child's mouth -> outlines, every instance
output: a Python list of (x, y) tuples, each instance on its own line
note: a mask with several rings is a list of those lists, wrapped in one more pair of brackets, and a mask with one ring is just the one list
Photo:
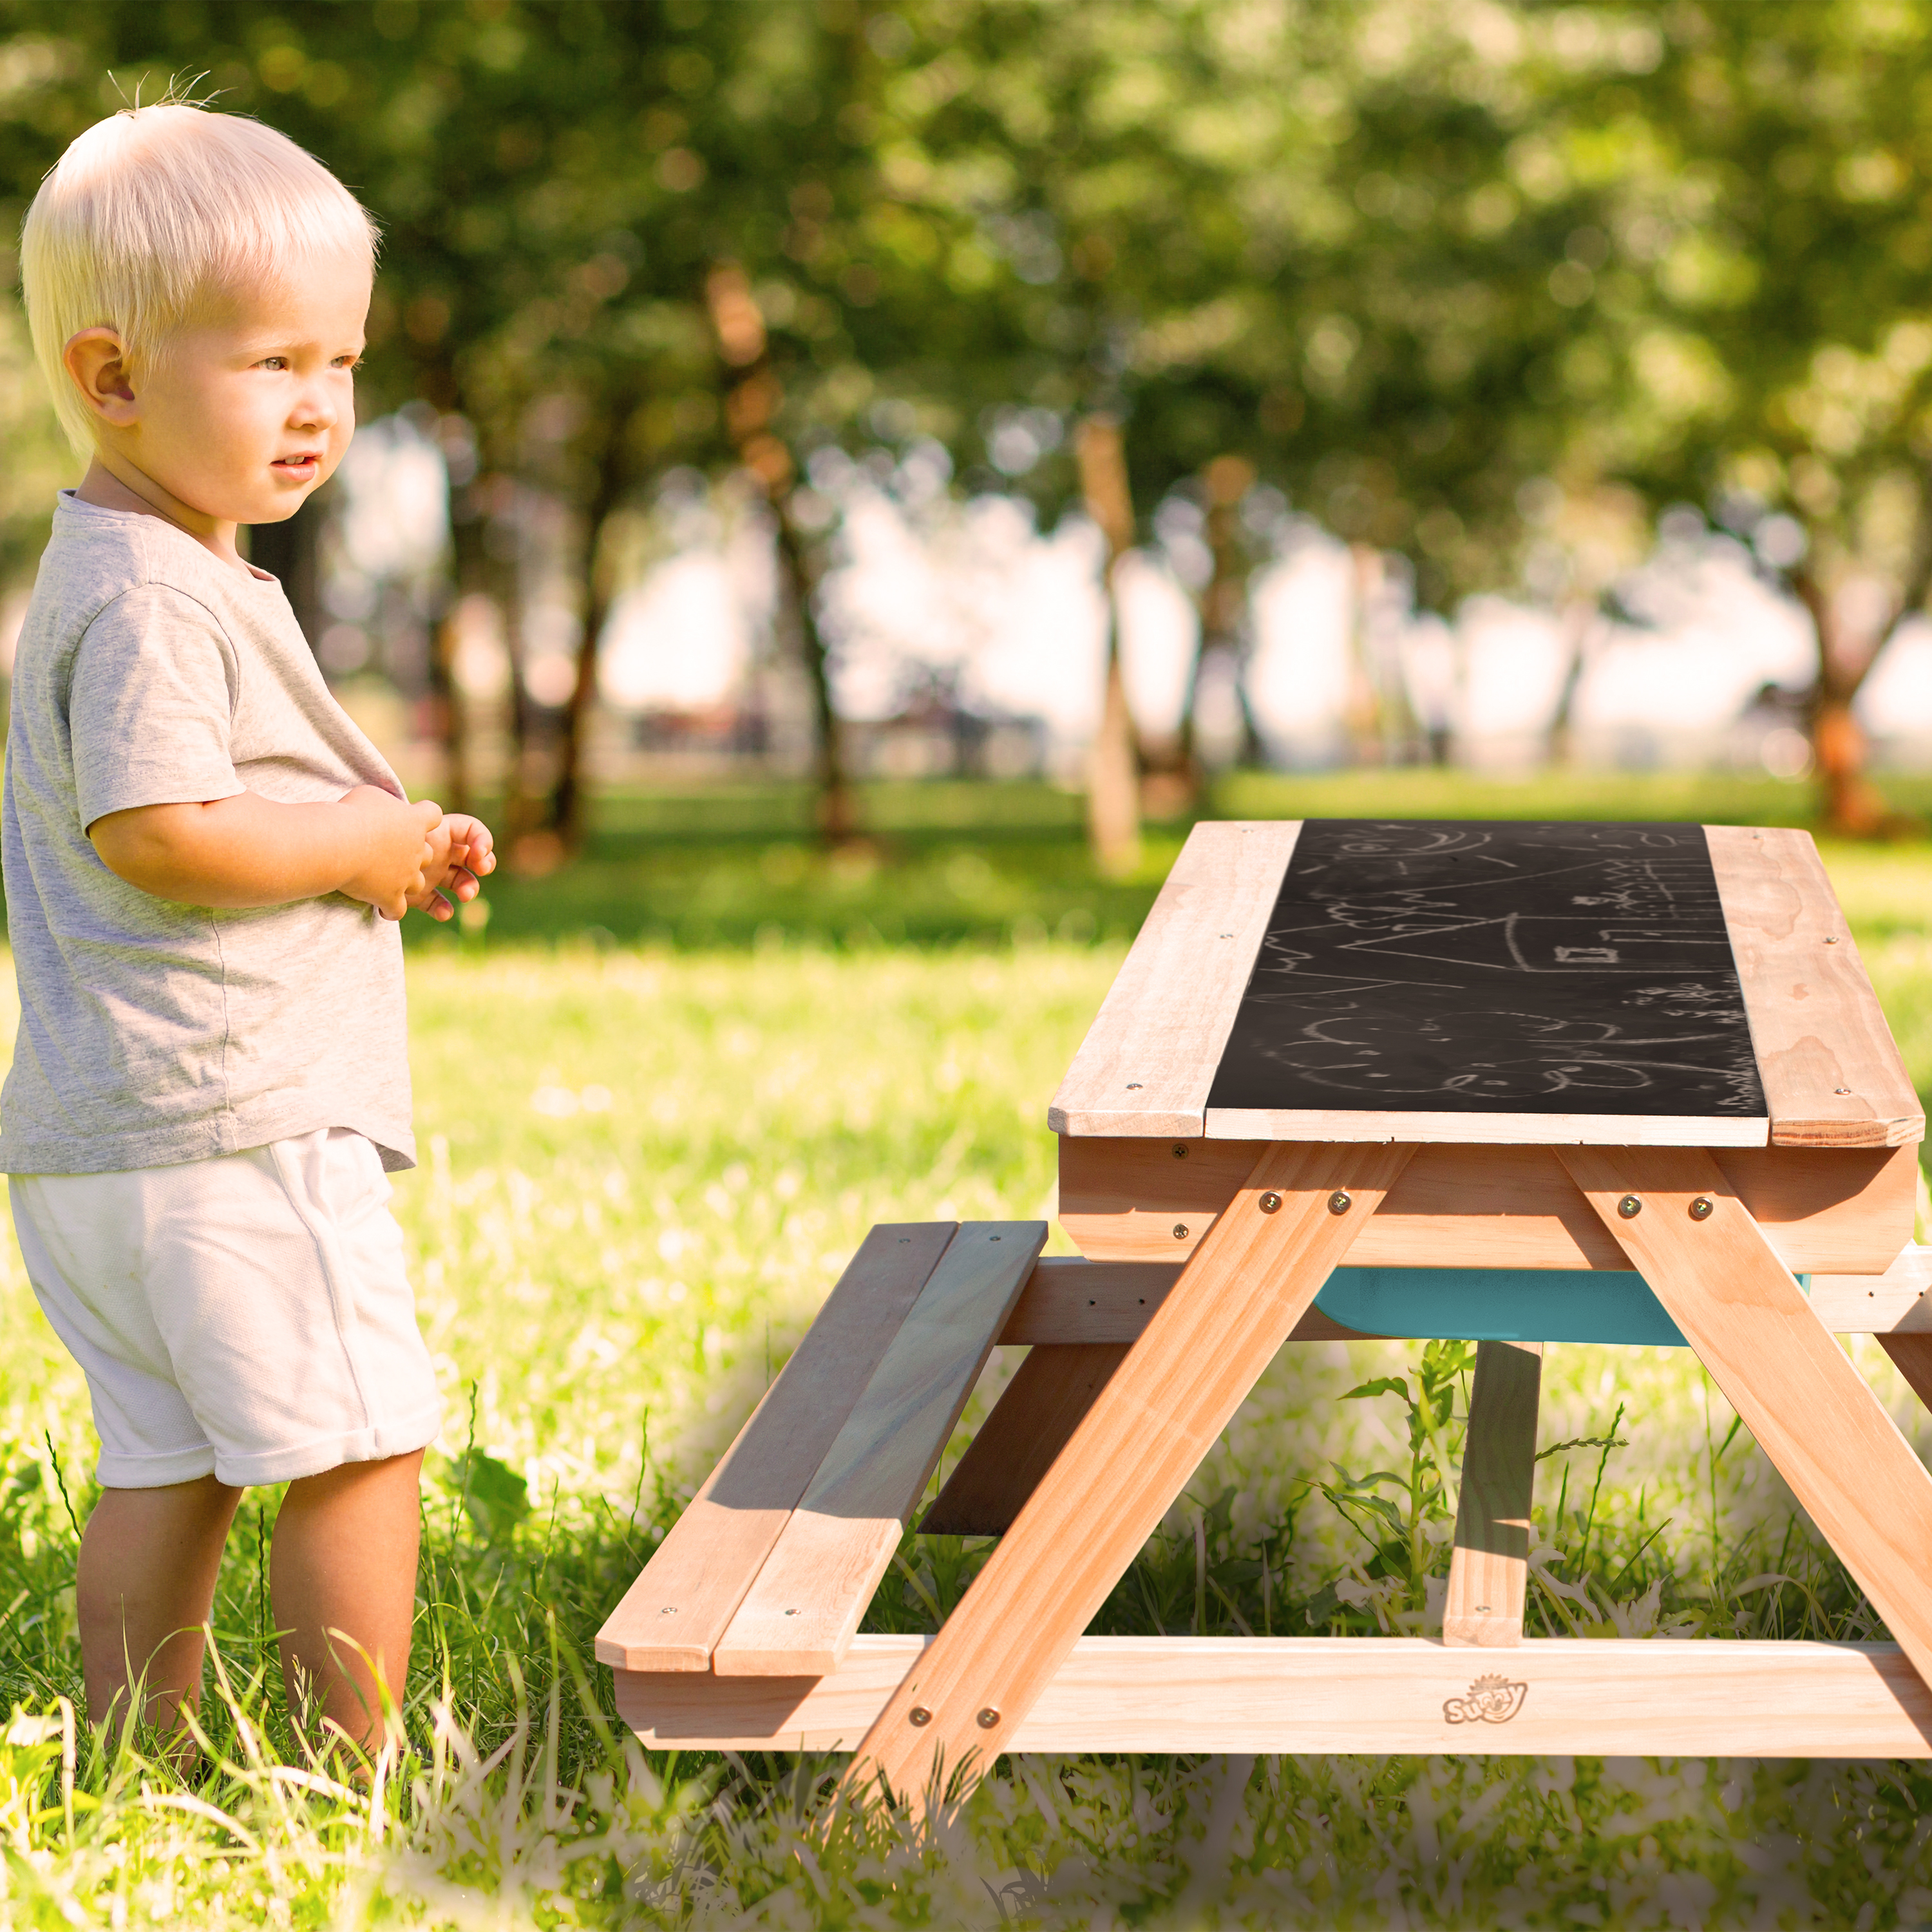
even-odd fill
[(316, 472), (320, 460), (315, 456), (310, 454), (286, 457), (274, 460), (271, 466), (285, 475), (301, 481), (310, 480)]

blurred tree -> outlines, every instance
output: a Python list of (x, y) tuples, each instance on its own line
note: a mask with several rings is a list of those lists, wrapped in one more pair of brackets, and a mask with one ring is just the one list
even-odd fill
[[(1801, 0), (1699, 0), (1642, 16), (1598, 6), (1527, 15), (1517, 75), (1544, 112), (1511, 162), (1525, 196), (1568, 196), (1580, 182), (1600, 184), (1607, 217), (1592, 234), (1571, 242), (1558, 270), (1578, 292), (1595, 288), (1624, 313), (1621, 328), (1582, 342), (1564, 366), (1568, 448), (1592, 467), (1633, 484), (1653, 509), (1688, 501), (1752, 545), (1762, 569), (1790, 586), (1816, 624), (1820, 663), (1808, 707), (1825, 821), (1837, 830), (1867, 833), (1886, 823), (1885, 806), (1864, 776), (1865, 743), (1851, 708), (1863, 680), (1899, 622), (1922, 610), (1932, 579), (1932, 331), (1925, 296), (1932, 264), (1932, 206), (1918, 188), (1932, 160), (1926, 77), (1932, 70), (1932, 6), (1916, 0), (1876, 7)], [(1621, 55), (1641, 87), (1604, 73)]]

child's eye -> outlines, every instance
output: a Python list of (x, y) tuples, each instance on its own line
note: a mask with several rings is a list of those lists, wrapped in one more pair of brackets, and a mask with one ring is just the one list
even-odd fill
[(288, 358), (280, 356), (272, 356), (262, 359), (257, 366), (266, 368), (283, 369), (289, 366)]

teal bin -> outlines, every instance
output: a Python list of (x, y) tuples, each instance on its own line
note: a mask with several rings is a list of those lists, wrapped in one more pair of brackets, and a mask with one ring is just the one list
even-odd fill
[[(1335, 1269), (1316, 1299), (1317, 1310), (1340, 1324), (1370, 1334), (1415, 1340), (1505, 1340), (1684, 1346), (1686, 1340), (1638, 1272), (1633, 1271), (1342, 1267)], [(1798, 1284), (1809, 1292), (1809, 1276), (1798, 1276)]]

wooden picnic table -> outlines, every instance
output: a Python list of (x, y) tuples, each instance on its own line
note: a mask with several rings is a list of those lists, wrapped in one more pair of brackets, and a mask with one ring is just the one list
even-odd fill
[[(1932, 1253), (1911, 1245), (1923, 1115), (1810, 838), (1794, 830), (1679, 825), (1342, 820), (1202, 824), (1193, 831), (1051, 1107), (1060, 1146), (1059, 1220), (1084, 1257), (1040, 1258), (1044, 1222), (875, 1227), (784, 1371), (598, 1637), (626, 1718), (652, 1745), (850, 1750), (854, 1789), (964, 1789), (1003, 1750), (1486, 1752), (1932, 1756), (1932, 1480), (1835, 1339), (1875, 1333), (1921, 1397), (1932, 1400)], [(1090, 1638), (1085, 1628), (1285, 1342), (1366, 1335), (1460, 1336), (1478, 1345), (1442, 1638)], [(1624, 1642), (1522, 1637), (1541, 1346), (1562, 1340), (1688, 1343), (1886, 1621), (1893, 1642)], [(856, 1634), (993, 1346), (1030, 1350), (924, 1517), (924, 1532), (998, 1534), (998, 1545), (934, 1638)]]

